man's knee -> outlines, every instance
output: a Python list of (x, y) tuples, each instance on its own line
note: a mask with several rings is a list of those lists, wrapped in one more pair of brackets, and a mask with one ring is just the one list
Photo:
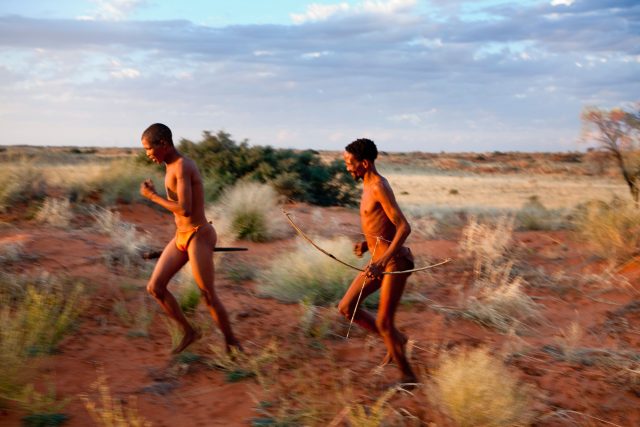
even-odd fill
[(392, 333), (393, 329), (393, 325), (391, 319), (387, 317), (379, 317), (377, 318), (376, 319), (376, 326), (378, 330), (381, 335), (387, 335)]
[(164, 298), (166, 293), (166, 287), (159, 284), (158, 282), (154, 281), (150, 281), (147, 285), (147, 292), (156, 299), (161, 301), (165, 299)]

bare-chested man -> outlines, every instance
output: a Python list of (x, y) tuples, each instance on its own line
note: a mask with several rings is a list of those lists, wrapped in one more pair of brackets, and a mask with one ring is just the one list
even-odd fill
[[(347, 146), (343, 154), (347, 171), (357, 180), (363, 179), (363, 192), (360, 207), (361, 220), (365, 241), (356, 244), (354, 248), (356, 255), (361, 256), (368, 251), (372, 253), (372, 259), (366, 270), (354, 279), (339, 305), (339, 312), (364, 328), (381, 336), (388, 350), (384, 363), (395, 361), (402, 374), (401, 383), (408, 384), (416, 383), (417, 379), (405, 355), (405, 345), (408, 339), (397, 330), (394, 324), (394, 317), (409, 274), (391, 275), (381, 275), (385, 271), (400, 271), (414, 268), (413, 257), (410, 250), (403, 245), (411, 230), (410, 226), (398, 205), (393, 192), (387, 180), (379, 174), (374, 163), (377, 156), (377, 149), (373, 141), (366, 139), (358, 139)], [(362, 308), (362, 303), (367, 296), (380, 289), (380, 301), (376, 319)], [(361, 291), (360, 303), (356, 306)]]
[(148, 158), (157, 163), (166, 163), (165, 184), (167, 199), (157, 193), (151, 180), (143, 181), (140, 190), (141, 195), (173, 213), (177, 230), (175, 236), (165, 247), (155, 267), (147, 287), (148, 292), (155, 298), (167, 314), (180, 325), (184, 334), (182, 340), (172, 352), (176, 354), (183, 351), (193, 342), (199, 338), (199, 334), (187, 320), (175, 298), (167, 289), (169, 280), (190, 260), (194, 278), (203, 296), (212, 316), (224, 335), (227, 352), (232, 347), (240, 348), (239, 343), (232, 332), (226, 311), (214, 290), (214, 272), (213, 253), (217, 238), (215, 228), (206, 220), (205, 213), (203, 183), (196, 165), (192, 160), (180, 154), (173, 144), (171, 130), (165, 125), (157, 123), (147, 128), (142, 135), (141, 141)]

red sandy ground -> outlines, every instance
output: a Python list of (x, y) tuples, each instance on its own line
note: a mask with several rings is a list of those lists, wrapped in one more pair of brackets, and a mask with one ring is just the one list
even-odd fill
[[(154, 310), (156, 305), (145, 292), (146, 277), (107, 267), (100, 256), (108, 246), (108, 239), (91, 231), (89, 218), (77, 218), (73, 231), (62, 231), (14, 218), (11, 227), (0, 230), (0, 242), (22, 241), (33, 258), (13, 267), (15, 273), (35, 273), (43, 269), (53, 274), (77, 278), (87, 285), (92, 300), (78, 330), (64, 340), (57, 354), (40, 359), (38, 381), (54, 383), (59, 396), (73, 398), (63, 411), (70, 416), (67, 426), (86, 426), (94, 424), (77, 395), (88, 393), (97, 401), (98, 395), (90, 390), (100, 368), (104, 369), (112, 395), (128, 402), (136, 395), (140, 414), (156, 426), (185, 426), (248, 425), (257, 416), (256, 402), (264, 398), (261, 388), (252, 378), (228, 384), (223, 373), (200, 364), (176, 364), (169, 354), (171, 342), (160, 312), (155, 315), (149, 338), (131, 338), (113, 311), (114, 301), (125, 299), (133, 311), (143, 296)], [(527, 350), (524, 356), (510, 358), (510, 369), (538, 392), (533, 407), (539, 414), (537, 425), (605, 425), (640, 426), (640, 384), (630, 384), (605, 366), (559, 361), (548, 350), (575, 319), (586, 333), (579, 347), (640, 352), (640, 309), (630, 305), (638, 299), (640, 265), (629, 263), (622, 271), (631, 285), (626, 288), (593, 284), (579, 287), (563, 281), (564, 287), (540, 286), (541, 276), (530, 276), (528, 291), (542, 306), (546, 322), (537, 326), (534, 333), (521, 337)], [(454, 261), (435, 270), (411, 276), (409, 292), (418, 292), (426, 299), (400, 306), (396, 324), (418, 344), (411, 355), (414, 365), (434, 367), (442, 350), (485, 345), (498, 352), (514, 338), (445, 312), (437, 307), (457, 307), (471, 280), (471, 266), (459, 259), (456, 251), (458, 236), (455, 232), (440, 240), (426, 240), (412, 235), (410, 245), (420, 264), (452, 256)], [(327, 357), (319, 356), (316, 362), (299, 332), (300, 306), (257, 297), (255, 280), (238, 285), (218, 273), (216, 287), (231, 316), (234, 328), (249, 353), (276, 339), (291, 359), (286, 362), (293, 370), (306, 363), (313, 378), (327, 378)], [(576, 275), (601, 272), (603, 268), (564, 232), (517, 232), (515, 236), (524, 276), (539, 268), (550, 278), (555, 272)], [(350, 370), (356, 397), (377, 397), (385, 391), (381, 385), (395, 380), (398, 372), (393, 364), (374, 374), (385, 352), (381, 343), (353, 330), (350, 340), (323, 339), (322, 343), (332, 356), (335, 369)], [(169, 216), (144, 205), (123, 205), (118, 207), (123, 219), (150, 233), (159, 248), (170, 238), (174, 230)], [(291, 249), (296, 237), (268, 244), (237, 243), (251, 250), (228, 259), (263, 267), (277, 253)], [(405, 409), (427, 423), (447, 424), (417, 391), (416, 396), (399, 395), (391, 399), (392, 407)], [(324, 224), (336, 223), (352, 229), (358, 228), (357, 212), (341, 208), (322, 209)], [(300, 205), (289, 207), (310, 232), (331, 235), (328, 229), (313, 229), (309, 207)], [(217, 331), (192, 346), (189, 351), (206, 357), (209, 345), (222, 343)], [(0, 425), (19, 425), (22, 414), (16, 407), (0, 412)], [(296, 386), (296, 379), (284, 374), (280, 380)], [(554, 413), (571, 414), (571, 419), (548, 415)]]

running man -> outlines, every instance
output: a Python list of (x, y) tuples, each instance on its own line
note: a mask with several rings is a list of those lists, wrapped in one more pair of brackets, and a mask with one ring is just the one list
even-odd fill
[[(394, 316), (402, 295), (409, 274), (381, 275), (386, 271), (401, 271), (415, 268), (411, 250), (403, 245), (411, 231), (411, 227), (397, 204), (394, 194), (387, 180), (379, 174), (374, 163), (378, 153), (375, 143), (368, 139), (358, 139), (346, 146), (343, 155), (347, 171), (357, 180), (363, 179), (363, 192), (360, 207), (360, 215), (365, 241), (355, 244), (354, 249), (355, 254), (360, 257), (367, 251), (371, 252), (371, 262), (363, 272), (357, 275), (337, 307), (343, 315), (367, 330), (381, 336), (388, 351), (383, 364), (395, 361), (402, 374), (401, 383), (412, 384), (417, 382), (417, 377), (410, 366), (405, 354), (405, 345), (408, 339), (394, 326)], [(362, 303), (367, 297), (380, 288), (380, 301), (376, 319), (362, 308)]]
[(173, 213), (177, 230), (175, 236), (165, 247), (155, 267), (147, 286), (147, 290), (158, 302), (167, 315), (179, 324), (184, 334), (180, 343), (172, 351), (173, 355), (179, 353), (200, 337), (200, 333), (189, 323), (175, 298), (167, 289), (169, 281), (189, 260), (194, 277), (212, 317), (224, 335), (226, 350), (230, 351), (232, 346), (240, 350), (240, 345), (232, 331), (226, 310), (214, 291), (214, 272), (213, 253), (217, 239), (216, 231), (211, 223), (206, 221), (203, 184), (195, 162), (179, 153), (173, 144), (171, 130), (163, 124), (157, 123), (147, 128), (142, 135), (141, 141), (148, 158), (159, 164), (164, 163), (166, 167), (165, 184), (167, 199), (157, 193), (152, 181), (148, 179), (141, 184), (140, 193), (144, 197)]

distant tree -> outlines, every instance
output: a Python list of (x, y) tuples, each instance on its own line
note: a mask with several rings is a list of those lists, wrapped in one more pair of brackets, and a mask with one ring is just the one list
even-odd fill
[(630, 112), (619, 107), (611, 110), (604, 110), (593, 107), (587, 107), (582, 111), (583, 133), (583, 140), (596, 142), (600, 148), (610, 153), (615, 159), (628, 186), (634, 201), (638, 207), (640, 192), (640, 101)]
[(358, 190), (355, 183), (347, 173), (343, 163), (339, 160), (326, 164), (315, 150), (305, 150), (277, 149), (270, 146), (250, 146), (246, 139), (238, 143), (228, 133), (221, 131), (215, 134), (205, 130), (202, 140), (198, 142), (182, 139), (179, 144), (179, 151), (195, 160), (203, 175), (208, 192), (218, 194), (225, 187), (233, 184), (239, 180), (250, 180), (270, 183), (282, 195), (288, 199), (306, 202), (322, 206), (354, 204), (358, 198)]

